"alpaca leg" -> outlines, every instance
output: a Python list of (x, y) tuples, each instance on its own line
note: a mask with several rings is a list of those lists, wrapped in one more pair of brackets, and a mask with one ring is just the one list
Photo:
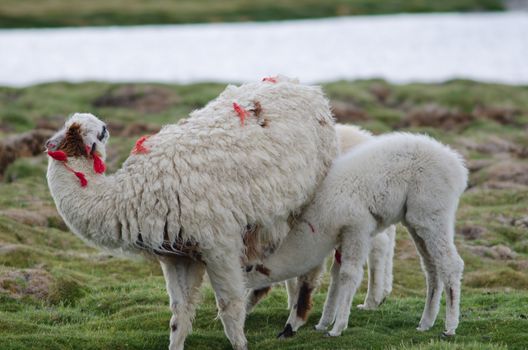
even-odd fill
[[(324, 305), (323, 311), (320, 319), (318, 323), (314, 328), (319, 331), (326, 331), (327, 327), (333, 323), (335, 319), (337, 303), (337, 296), (339, 288), (339, 274), (341, 263), (335, 257), (331, 269), (331, 279), (329, 287)], [(340, 252), (341, 246), (336, 251), (336, 257), (338, 252)]]
[(259, 289), (251, 290), (249, 292), (247, 297), (246, 298), (246, 315), (249, 315), (255, 306), (268, 294), (272, 287), (268, 286), (269, 287), (264, 287)]
[(292, 309), (296, 299), (297, 293), (297, 280), (296, 278), (292, 278), (285, 281), (288, 299), (288, 310)]
[(358, 305), (358, 308), (368, 310), (375, 310), (383, 302), (385, 282), (385, 273), (387, 255), (389, 248), (388, 236), (383, 232), (382, 232), (372, 238), (371, 243), (370, 250), (367, 261), (368, 265), (368, 288), (366, 297), (363, 304)]
[(420, 331), (425, 331), (429, 329), (433, 326), (439, 311), (439, 309), (443, 286), (431, 253), (426, 244), (426, 242), (422, 236), (424, 235), (419, 235), (418, 231), (409, 225), (406, 225), (409, 232), (414, 241), (415, 245), (420, 256), (421, 265), (426, 277), (427, 289), (425, 304), (421, 319), (417, 328)]
[(187, 259), (162, 258), (160, 262), (166, 282), (166, 287), (169, 295), (170, 303), (170, 307), (173, 314), (170, 321), (170, 326), (171, 332), (169, 349), (174, 350), (183, 349), (185, 339), (192, 329), (192, 322), (195, 312), (195, 308), (199, 294), (199, 288), (203, 279), (204, 267), (202, 263), (197, 262)]
[(364, 264), (367, 259), (370, 242), (370, 230), (359, 230), (356, 228), (349, 228), (342, 233), (341, 267), (339, 274), (339, 289), (337, 299), (337, 308), (335, 320), (332, 330), (327, 334), (330, 336), (339, 336), (347, 328), (351, 305), (353, 297), (361, 281), (363, 274), (363, 268)]
[(223, 254), (213, 253), (204, 255), (207, 267), (207, 271), (210, 281), (215, 293), (220, 318), (224, 327), (225, 333), (235, 350), (247, 350), (247, 341), (244, 333), (245, 309), (245, 292), (242, 269), (239, 260), (238, 254), (233, 250), (230, 255), (227, 251), (223, 251)]
[(278, 338), (287, 338), (293, 336), (301, 326), (305, 324), (312, 306), (312, 301), (311, 296), (314, 289), (318, 286), (319, 278), (323, 269), (323, 265), (320, 265), (304, 275), (299, 277), (297, 281), (298, 288), (296, 297), (296, 301), (290, 310), (290, 314), (283, 331), (278, 336)]

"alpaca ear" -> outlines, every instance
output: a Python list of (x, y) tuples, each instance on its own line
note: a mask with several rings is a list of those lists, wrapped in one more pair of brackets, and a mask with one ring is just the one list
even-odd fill
[(46, 150), (54, 152), (55, 150), (56, 152), (59, 146), (62, 142), (65, 136), (63, 132), (59, 132), (51, 138), (49, 139), (45, 142), (45, 146)]

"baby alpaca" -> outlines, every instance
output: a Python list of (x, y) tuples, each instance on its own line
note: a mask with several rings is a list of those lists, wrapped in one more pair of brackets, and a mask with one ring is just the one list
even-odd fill
[[(392, 290), (392, 263), (395, 241), (395, 226), (391, 226), (373, 238), (370, 247), (368, 261), (368, 290), (364, 303), (357, 306), (362, 309), (374, 310), (382, 303)], [(293, 336), (298, 329), (306, 323), (310, 309), (311, 301), (311, 295), (318, 286), (321, 273), (324, 269), (324, 261), (323, 264), (307, 274), (295, 279), (286, 280), (288, 299), (288, 307), (290, 314), (284, 329), (278, 336), (284, 338)], [(371, 140), (374, 136), (369, 132), (353, 125), (335, 124), (339, 153), (344, 154), (361, 143)], [(246, 311), (249, 314), (253, 308), (272, 288), (267, 287), (249, 292)], [(335, 261), (332, 271), (338, 271), (339, 264)]]
[(357, 147), (335, 161), (328, 175), (318, 190), (315, 198), (304, 212), (302, 217), (275, 254), (263, 261), (269, 276), (252, 272), (248, 273), (248, 281), (254, 288), (263, 287), (275, 282), (306, 273), (320, 265), (328, 253), (339, 244), (341, 248), (340, 264), (332, 274), (332, 282), (322, 315), (316, 329), (323, 330), (333, 324), (329, 336), (339, 336), (347, 326), (352, 298), (361, 280), (364, 262), (367, 258), (370, 238), (391, 225), (401, 222), (406, 226), (418, 250), (427, 282), (427, 295), (424, 310), (417, 330), (424, 331), (432, 327), (438, 314), (442, 287), (446, 292), (446, 306), (445, 335), (454, 335), (459, 321), (460, 286), (464, 264), (454, 245), (454, 231), (455, 215), (459, 199), (467, 184), (467, 171), (460, 156), (449, 148), (426, 136), (403, 133), (393, 133), (378, 137)]

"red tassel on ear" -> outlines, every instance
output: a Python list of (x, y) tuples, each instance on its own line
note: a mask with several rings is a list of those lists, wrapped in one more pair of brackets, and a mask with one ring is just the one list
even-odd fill
[(58, 161), (65, 162), (67, 161), (67, 157), (66, 153), (60, 150), (58, 151), (49, 151), (48, 149), (47, 153), (49, 156)]
[(82, 187), (86, 187), (88, 183), (86, 178), (84, 174), (82, 172), (78, 172), (74, 171), (75, 176), (80, 180), (81, 186)]
[(106, 167), (102, 159), (95, 153), (93, 155), (93, 167), (95, 172), (99, 174), (105, 173)]

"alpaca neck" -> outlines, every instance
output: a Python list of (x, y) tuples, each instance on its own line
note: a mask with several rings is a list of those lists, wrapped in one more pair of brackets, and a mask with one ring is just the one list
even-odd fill
[(112, 204), (119, 191), (112, 176), (101, 175), (94, 172), (92, 162), (85, 159), (75, 158), (70, 158), (66, 164), (76, 171), (84, 173), (88, 182), (87, 186), (82, 187), (78, 178), (66, 168), (65, 164), (52, 159), (49, 161), (47, 177), (50, 191), (59, 212), (70, 229), (84, 240), (96, 246), (112, 249), (120, 248), (122, 244), (115, 231)]

